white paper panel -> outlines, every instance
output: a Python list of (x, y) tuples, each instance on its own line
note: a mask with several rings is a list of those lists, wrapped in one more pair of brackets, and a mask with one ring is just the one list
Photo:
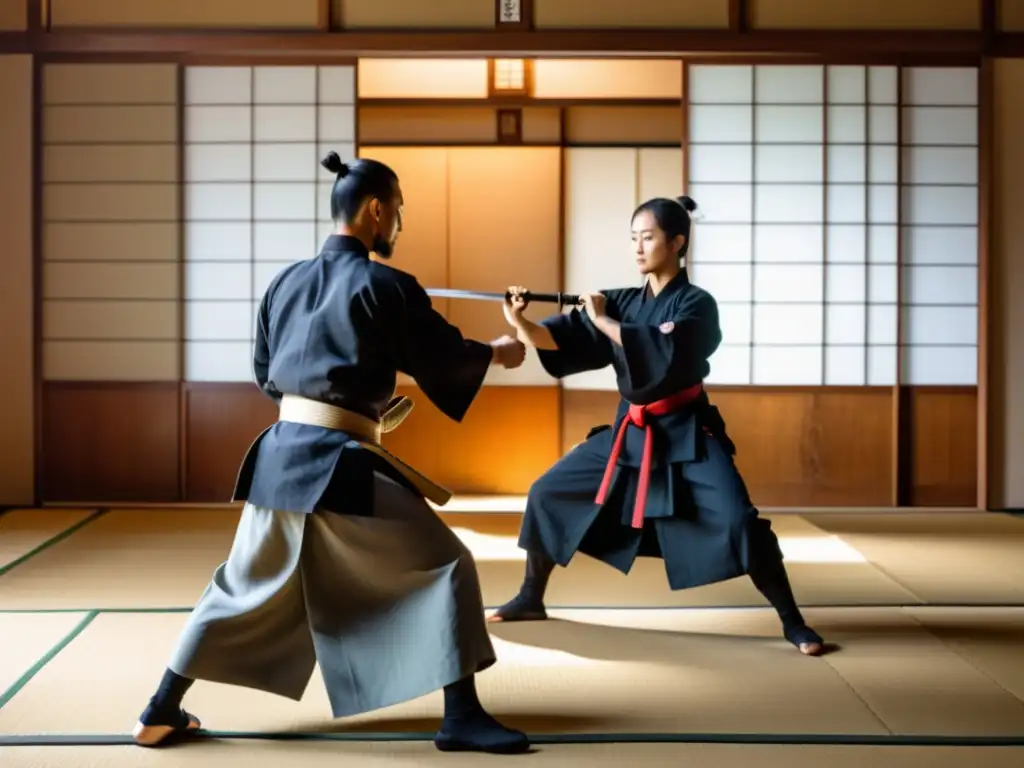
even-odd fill
[(868, 348), (868, 367), (867, 384), (873, 386), (891, 386), (896, 384), (897, 374), (897, 346), (874, 346)]
[(249, 182), (252, 172), (252, 145), (248, 143), (240, 144), (188, 144), (184, 146), (185, 158), (185, 178), (190, 182)]
[(185, 264), (185, 300), (247, 300), (251, 298), (253, 272), (251, 263), (229, 263), (196, 261)]
[(808, 304), (754, 304), (753, 331), (755, 350), (764, 345), (820, 345), (824, 342), (823, 323), (823, 312), (820, 305)]
[(241, 301), (225, 302), (191, 300), (185, 303), (185, 341), (201, 340), (214, 341), (248, 341), (253, 338), (254, 316), (251, 303)]
[(926, 227), (902, 227), (903, 248), (902, 260), (905, 265), (976, 265), (978, 261), (978, 232), (976, 227), (951, 227), (930, 226)]
[(903, 107), (903, 143), (909, 145), (938, 145), (942, 146), (957, 145), (976, 146), (978, 142), (978, 112), (976, 107)]
[(898, 278), (897, 265), (893, 264), (871, 264), (868, 269), (868, 289), (869, 303), (887, 303), (896, 304), (898, 299)]
[(873, 304), (868, 306), (868, 342), (872, 345), (888, 346), (897, 344), (898, 334), (898, 307), (894, 304)]
[(252, 211), (251, 188), (249, 184), (224, 183), (186, 183), (184, 191), (186, 221), (247, 221), (251, 219)]
[(315, 104), (317, 100), (317, 70), (315, 66), (258, 66), (254, 72), (254, 101), (259, 104), (295, 104), (304, 105)]
[(252, 69), (248, 67), (189, 66), (185, 68), (185, 105), (205, 104), (210, 105), (250, 104), (252, 100)]
[(838, 224), (858, 224), (866, 222), (867, 214), (867, 189), (861, 185), (829, 184), (827, 188), (827, 209), (826, 214), (828, 222)]
[(868, 75), (868, 104), (898, 104), (898, 69), (894, 66), (874, 66), (869, 68)]
[(683, 191), (683, 152), (681, 148), (639, 148), (637, 155), (637, 167), (638, 184), (637, 205), (652, 198), (661, 197), (675, 199), (681, 196)]
[(972, 186), (919, 186), (903, 188), (901, 219), (905, 225), (975, 225), (978, 221), (978, 189)]
[(748, 345), (752, 343), (752, 305), (747, 303), (718, 302), (719, 322), (723, 337), (722, 344), (727, 345)]
[(708, 143), (712, 144), (729, 143), (752, 143), (754, 133), (753, 106), (725, 105), (705, 105), (695, 104), (689, 108), (689, 123), (688, 127), (690, 144)]
[(870, 106), (868, 110), (868, 141), (873, 144), (896, 144), (899, 136), (898, 115), (898, 108), (894, 106)]
[(978, 104), (978, 68), (965, 68), (913, 67), (904, 69), (903, 73), (904, 77), (902, 99), (905, 104), (930, 106), (953, 105), (973, 106)]
[(828, 118), (827, 135), (829, 144), (863, 144), (867, 141), (868, 123), (867, 108), (863, 106), (828, 106), (827, 111)]
[(862, 225), (830, 224), (826, 229), (826, 254), (828, 263), (866, 263), (867, 243), (866, 227)]
[(954, 306), (906, 306), (902, 308), (903, 318), (901, 328), (903, 335), (903, 343), (909, 345), (978, 345), (978, 311), (976, 307)]
[[(690, 264), (714, 262), (748, 263), (753, 259), (752, 242), (752, 226), (748, 224), (714, 224), (703, 220), (693, 224), (691, 230), (691, 249), (689, 253)], [(699, 206), (703, 204), (697, 200)]]
[(770, 347), (754, 347), (752, 384), (760, 385), (821, 385), (823, 381), (823, 348), (819, 346), (774, 346)]
[(827, 73), (828, 103), (833, 104), (864, 104), (867, 100), (867, 80), (865, 67), (859, 66), (828, 66)]
[(792, 106), (760, 105), (755, 108), (755, 135), (757, 143), (822, 143), (824, 136), (824, 108), (820, 106)]
[(323, 66), (319, 68), (318, 85), (318, 100), (320, 105), (350, 105), (356, 102), (355, 68), (351, 66)]
[(190, 261), (250, 261), (252, 257), (252, 225), (248, 222), (199, 222), (193, 221), (188, 223), (186, 230), (185, 260)]
[(867, 355), (865, 348), (861, 346), (827, 346), (825, 350), (825, 384), (836, 386), (857, 386), (865, 384)]
[(753, 67), (748, 65), (726, 66), (693, 65), (688, 68), (688, 101), (692, 104), (750, 104), (753, 100)]
[(898, 231), (896, 226), (890, 225), (874, 225), (868, 227), (868, 261), (872, 263), (888, 263), (895, 264), (898, 259)]
[(757, 264), (754, 269), (755, 282), (754, 287), (756, 302), (777, 302), (820, 303), (823, 299), (824, 266), (820, 263), (791, 265), (785, 264)]
[(753, 149), (752, 145), (732, 144), (698, 144), (691, 146), (689, 153), (689, 174), (688, 179), (689, 183), (715, 182), (750, 183), (753, 179)]
[(754, 247), (755, 261), (760, 262), (795, 263), (818, 263), (822, 262), (823, 238), (823, 227), (819, 225), (759, 224), (754, 227)]
[(896, 185), (868, 185), (868, 222), (874, 224), (896, 224), (899, 219), (898, 189)]
[(976, 305), (978, 298), (977, 268), (968, 266), (903, 266), (903, 302), (908, 305), (958, 305), (971, 306)]
[(749, 223), (753, 221), (753, 188), (748, 185), (714, 184), (696, 184), (689, 184), (689, 194), (698, 204), (704, 217), (700, 224), (711, 223)]
[(253, 149), (253, 180), (257, 182), (316, 182), (319, 159), (317, 155), (317, 146), (313, 143), (286, 143), (284, 144), (256, 144)]
[(706, 380), (708, 384), (731, 385), (747, 385), (751, 383), (751, 366), (752, 350), (750, 346), (735, 346), (723, 344), (710, 359), (710, 373)]
[(621, 256), (629, 241), (629, 218), (637, 203), (637, 151), (631, 148), (570, 148), (565, 151), (565, 270), (566, 291), (581, 292), (607, 287), (639, 285), (641, 280), (632, 261)]
[(896, 184), (899, 180), (899, 149), (894, 145), (870, 145), (868, 152), (868, 181), (872, 184)]
[(254, 204), (254, 216), (256, 220), (283, 221), (305, 221), (314, 222), (318, 219), (317, 202), (317, 185), (310, 183), (277, 183), (268, 182), (253, 184)]
[(777, 65), (762, 65), (755, 68), (755, 101), (760, 104), (821, 104), (824, 100), (824, 70), (823, 66)]
[(288, 262), (309, 258), (316, 255), (320, 244), (317, 238), (316, 224), (312, 222), (256, 222), (254, 226), (254, 257), (255, 261)]
[(252, 364), (252, 344), (248, 341), (196, 341), (185, 344), (185, 378), (189, 381), (250, 381), (254, 379)]
[(977, 348), (972, 346), (951, 347), (912, 346), (903, 348), (904, 360), (903, 381), (908, 384), (924, 386), (935, 385), (954, 385), (973, 386), (977, 384)]
[(248, 106), (191, 106), (184, 109), (185, 143), (214, 142), (248, 142), (252, 140), (252, 109)]
[(866, 288), (867, 270), (865, 265), (855, 264), (831, 264), (827, 267), (826, 280), (826, 303), (865, 303), (867, 296)]
[(760, 184), (754, 188), (755, 220), (760, 223), (819, 223), (823, 221), (824, 213), (824, 192), (821, 185), (798, 185), (794, 184), (780, 185)]
[(834, 304), (826, 306), (825, 329), (825, 340), (827, 345), (864, 345), (866, 341), (867, 329), (866, 322), (866, 305), (861, 304)]
[(821, 183), (824, 177), (824, 161), (822, 145), (764, 145), (756, 147), (755, 158), (755, 181), (760, 183), (773, 182), (795, 183), (800, 182)]
[(867, 163), (867, 150), (866, 146), (846, 145), (828, 145), (827, 150), (827, 179), (829, 183), (863, 183), (867, 181), (868, 172)]
[(749, 302), (752, 297), (752, 264), (744, 264), (706, 263), (697, 260), (690, 268), (691, 280), (714, 296), (719, 303), (728, 302)]
[(312, 105), (304, 106), (263, 106), (257, 105), (254, 109), (254, 140), (258, 142), (280, 142), (291, 141), (308, 142), (316, 140), (316, 107)]
[(905, 147), (902, 152), (903, 160), (903, 183), (908, 184), (956, 185), (978, 183), (978, 151), (976, 147)]

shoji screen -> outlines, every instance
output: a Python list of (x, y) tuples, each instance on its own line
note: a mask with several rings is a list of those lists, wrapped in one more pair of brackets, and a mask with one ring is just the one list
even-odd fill
[(691, 270), (694, 281), (712, 292), (720, 302), (725, 339), (712, 362), (711, 382), (727, 384), (812, 385), (970, 384), (975, 381), (977, 321), (977, 150), (977, 70), (906, 69), (901, 77), (896, 67), (818, 66), (700, 66), (689, 68), (689, 192), (701, 206), (704, 217), (695, 227)]
[(43, 373), (46, 380), (175, 381), (180, 376), (178, 241), (177, 67), (172, 64), (58, 64), (45, 67), (43, 130)]
[(268, 284), (285, 265), (315, 256), (324, 237), (331, 231), (329, 193), (333, 179), (318, 163), (331, 148), (348, 160), (355, 158), (355, 68), (347, 66), (188, 67), (185, 84), (185, 340), (185, 379), (191, 381), (250, 381), (256, 309)]

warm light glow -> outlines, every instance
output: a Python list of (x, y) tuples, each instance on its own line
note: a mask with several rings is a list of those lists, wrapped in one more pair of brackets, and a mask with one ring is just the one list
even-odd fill
[(525, 91), (525, 62), (521, 59), (495, 59), (494, 64), (494, 81), (493, 86), (495, 91)]
[(545, 647), (538, 645), (522, 644), (492, 636), (491, 640), (503, 664), (515, 664), (527, 667), (541, 667), (562, 668), (570, 666), (580, 667), (604, 665), (611, 666), (614, 662), (583, 657), (564, 651)]
[(484, 534), (468, 529), (453, 526), (452, 530), (478, 561), (490, 561), (494, 562), (503, 561), (510, 562), (525, 561), (525, 551), (517, 546), (517, 537), (511, 536)]
[(780, 536), (779, 540), (785, 559), (789, 562), (818, 563), (863, 563), (868, 561), (861, 553), (836, 536), (831, 535), (817, 536), (789, 537)]
[(466, 495), (464, 496), (453, 496), (451, 500), (443, 506), (431, 505), (435, 510), (447, 513), (521, 513), (525, 511), (527, 497), (523, 495), (514, 495), (476, 496)]

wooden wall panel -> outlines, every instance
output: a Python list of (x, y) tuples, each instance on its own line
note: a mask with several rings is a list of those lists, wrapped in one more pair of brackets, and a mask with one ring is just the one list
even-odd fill
[(914, 506), (972, 506), (976, 504), (977, 478), (977, 393), (975, 387), (917, 387), (910, 391), (911, 456), (913, 455), (910, 504)]
[(942, 3), (931, 0), (832, 0), (826, 2), (808, 2), (804, 0), (749, 0), (749, 26), (753, 29), (833, 29), (838, 30), (889, 29), (979, 29), (981, 22), (981, 3), (977, 0), (948, 0)]
[(399, 387), (399, 393), (409, 396), (416, 402), (413, 412), (399, 428), (385, 437), (384, 446), (435, 480), (458, 493), (471, 494), (525, 494), (531, 483), (560, 457), (560, 390), (556, 387), (484, 387), (461, 424), (454, 423), (442, 414), (414, 387)]
[(230, 500), (241, 461), (253, 440), (266, 428), (276, 422), (276, 405), (253, 384), (229, 382), (187, 383), (184, 392), (185, 422), (185, 501), (192, 503), (226, 503)]
[(994, 66), (992, 139), (993, 143), (992, 224), (989, 323), (989, 397), (987, 418), (989, 469), (989, 504), (995, 508), (1024, 509), (1024, 351), (1024, 302), (1024, 220), (1019, 213), (1024, 206), (1024, 185), (1020, 182), (1024, 167), (1024, 76), (1024, 58), (996, 60)]
[(368, 145), (383, 144), (388, 145), (407, 144), (412, 145), (493, 144), (497, 142), (497, 111), (496, 107), (480, 106), (454, 107), (450, 106), (361, 106), (358, 111), (358, 133), (360, 141)]
[(357, 93), (360, 99), (482, 99), (488, 96), (488, 64), (486, 59), (419, 59), (405, 58), (381, 59), (363, 58), (359, 60)]
[[(887, 506), (891, 504), (891, 389), (883, 388), (743, 389), (709, 389), (710, 400), (720, 408), (730, 436), (737, 445), (737, 462), (757, 506)], [(617, 392), (563, 391), (563, 450), (584, 438), (589, 427), (612, 422), (617, 404)]]
[(1024, 0), (997, 0), (997, 25), (999, 30), (1017, 32), (1024, 31)]
[[(449, 259), (451, 288), (498, 291), (517, 284), (539, 291), (557, 291), (561, 275), (560, 223), (561, 151), (558, 147), (480, 147), (449, 149)], [(486, 341), (511, 332), (499, 304), (468, 301), (453, 301), (449, 303), (449, 320), (467, 336)], [(520, 368), (510, 371), (494, 366), (488, 374), (487, 384), (555, 386), (556, 382), (544, 371), (535, 354), (530, 354)], [(552, 307), (536, 307), (527, 310), (533, 320), (544, 316)]]
[(664, 0), (633, 0), (627, 4), (619, 0), (590, 0), (583, 2), (576, 0), (534, 0), (534, 24), (536, 28), (641, 28), (662, 29), (675, 27), (684, 28), (728, 28), (730, 0), (677, 0), (671, 3)]
[[(582, 106), (570, 107), (565, 110), (566, 135), (567, 143), (574, 145), (681, 146), (683, 110), (679, 107)], [(680, 173), (677, 187), (682, 188), (682, 177)]]
[(28, 21), (28, 0), (0, 0), (0, 31), (21, 31), (27, 29)]
[(533, 63), (533, 96), (538, 99), (674, 99), (682, 97), (682, 61), (677, 59), (537, 59)]
[(467, 29), (493, 28), (495, 24), (495, 11), (494, 0), (431, 0), (427, 3), (420, 0), (330, 0), (333, 26), (351, 29)]
[(3, 234), (3, 246), (0, 252), (0, 345), (4, 359), (3, 374), (0, 378), (0, 397), (4, 410), (0, 433), (0, 506), (31, 503), (34, 495), (35, 407), (33, 281), (33, 112), (32, 108), (33, 64), (31, 56), (0, 56), (0, 102), (3, 106), (3, 116), (0, 120), (0, 166), (3, 170), (3, 179), (0, 183), (0, 230)]
[(137, 0), (131, 3), (120, 0), (50, 0), (50, 18), (52, 28), (77, 27), (119, 27), (218, 28), (235, 28), (316, 29), (319, 17), (319, 0), (178, 0)]
[(141, 383), (104, 382), (45, 382), (43, 392), (43, 500), (47, 502), (132, 502), (173, 503), (179, 501), (179, 386), (173, 382)]

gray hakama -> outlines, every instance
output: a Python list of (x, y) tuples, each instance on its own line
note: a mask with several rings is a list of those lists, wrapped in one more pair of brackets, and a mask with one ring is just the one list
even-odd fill
[(303, 514), (245, 505), (229, 557), (218, 569), (187, 622), (168, 667), (183, 677), (248, 687), (300, 701), (318, 662), (335, 717), (350, 716), (417, 698), (492, 666), (497, 659), (485, 624), (480, 586), (471, 553), (420, 496), (380, 473), (375, 474), (373, 515), (344, 515), (326, 511)]

